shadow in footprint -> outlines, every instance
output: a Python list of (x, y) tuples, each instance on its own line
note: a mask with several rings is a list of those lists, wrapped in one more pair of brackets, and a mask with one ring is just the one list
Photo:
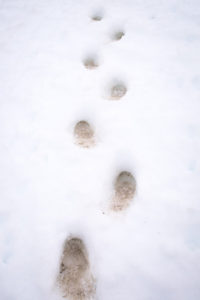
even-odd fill
[(57, 277), (58, 284), (62, 292), (63, 296), (71, 300), (82, 300), (93, 299), (96, 289), (94, 277), (92, 275), (90, 269), (90, 265), (87, 251), (85, 246), (82, 240), (73, 236), (72, 238), (67, 239), (64, 245), (63, 252), (61, 258), (58, 279)]
[(112, 199), (111, 208), (114, 211), (121, 211), (127, 208), (130, 204), (135, 194), (136, 190), (136, 181), (134, 177), (130, 172), (124, 171), (123, 170), (117, 177), (115, 181), (114, 188), (114, 195)]
[(89, 148), (94, 146), (95, 144), (94, 132), (92, 128), (88, 122), (83, 120), (77, 123), (74, 128), (74, 135), (76, 144), (84, 148)]

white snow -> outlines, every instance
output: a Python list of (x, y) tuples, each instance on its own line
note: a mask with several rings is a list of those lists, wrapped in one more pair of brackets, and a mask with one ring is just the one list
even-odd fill
[[(58, 300), (62, 298), (55, 284), (63, 242), (71, 234), (82, 237), (88, 249), (93, 272), (97, 280), (97, 300), (200, 300), (200, 205), (199, 201), (200, 189), (200, 117), (200, 0), (103, 0), (99, 1), (79, 0), (0, 0), (0, 221), (0, 300)], [(122, 170), (130, 171), (135, 175), (137, 182), (137, 194), (132, 205), (127, 211), (117, 215), (108, 212), (115, 177)], [(73, 130), (75, 123), (83, 119), (89, 121), (95, 129), (97, 145), (90, 149), (82, 149), (74, 144)], [(121, 100), (111, 101), (106, 98), (107, 89), (114, 81), (122, 81), (127, 86), (127, 93)], [(94, 70), (87, 70), (82, 63), (86, 55), (96, 55), (101, 66)], [(120, 41), (111, 41), (111, 35), (117, 30), (123, 30), (125, 34)], [(100, 12), (102, 21), (92, 21), (91, 16)]]

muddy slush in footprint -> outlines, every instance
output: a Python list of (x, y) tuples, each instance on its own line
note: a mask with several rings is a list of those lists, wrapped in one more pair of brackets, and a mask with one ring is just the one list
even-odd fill
[(94, 146), (95, 144), (94, 132), (92, 128), (88, 122), (81, 120), (83, 121), (79, 121), (75, 126), (74, 130), (75, 142), (80, 146), (84, 148), (89, 148)]
[(136, 190), (136, 181), (134, 177), (130, 172), (124, 171), (123, 171), (116, 178), (114, 187), (115, 193), (112, 200), (111, 209), (114, 211), (121, 211), (129, 206), (135, 194)]
[(60, 268), (58, 278), (58, 284), (62, 292), (63, 296), (71, 300), (93, 300), (95, 296), (96, 285), (95, 284), (95, 280), (91, 273), (90, 269), (90, 265), (86, 248), (82, 240), (75, 237), (73, 237), (66, 240), (63, 251), (60, 264)]

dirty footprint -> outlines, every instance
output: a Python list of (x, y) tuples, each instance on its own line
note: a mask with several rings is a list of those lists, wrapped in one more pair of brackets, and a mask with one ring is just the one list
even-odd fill
[(58, 284), (62, 292), (63, 296), (68, 298), (70, 300), (90, 300), (94, 299), (96, 287), (94, 278), (90, 270), (90, 265), (86, 248), (82, 240), (75, 237), (73, 237), (66, 240), (63, 251), (60, 263), (60, 268), (58, 278)]
[(119, 100), (127, 93), (127, 89), (124, 83), (120, 82), (113, 84), (110, 89), (109, 94), (109, 98), (112, 100)]
[(98, 12), (100, 13), (96, 13), (91, 16), (91, 19), (94, 21), (101, 21), (103, 17), (102, 13)]
[(101, 21), (103, 19), (104, 15), (104, 9), (100, 7), (100, 8), (95, 9), (92, 13), (91, 11), (90, 17), (92, 21), (97, 22)]
[(85, 148), (89, 148), (95, 145), (94, 131), (93, 130), (89, 123), (87, 121), (81, 120), (83, 121), (79, 121), (75, 126), (74, 130), (75, 142), (80, 146)]
[(125, 35), (124, 31), (114, 31), (116, 32), (112, 33), (111, 38), (113, 41), (117, 41), (123, 39), (121, 38)]
[(136, 190), (136, 181), (134, 177), (130, 172), (124, 171), (117, 176), (117, 177), (115, 181), (114, 190), (114, 194), (111, 205), (111, 209), (114, 211), (121, 211), (129, 206), (135, 194)]
[(90, 56), (86, 57), (83, 61), (83, 63), (85, 67), (86, 68), (91, 70), (97, 68), (99, 65), (97, 58), (94, 56)]

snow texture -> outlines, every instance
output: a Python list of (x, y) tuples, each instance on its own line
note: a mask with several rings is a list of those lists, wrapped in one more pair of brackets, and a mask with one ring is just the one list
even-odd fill
[[(52, 0), (0, 0), (0, 181), (0, 300), (59, 300), (63, 299), (56, 285), (63, 245), (70, 235), (77, 236), (83, 240), (88, 252), (91, 270), (97, 281), (97, 300), (200, 300), (200, 199), (200, 117), (200, 0), (194, 0)], [(116, 176), (123, 171), (133, 173), (137, 184), (137, 192), (129, 208), (119, 213), (109, 212)], [(95, 130), (95, 147), (84, 149), (74, 143), (74, 126), (81, 120), (86, 120)], [(117, 101), (110, 101), (107, 95), (114, 82), (123, 82), (127, 93)], [(83, 62), (86, 57), (98, 57), (98, 68), (90, 70), (85, 68)], [(123, 38), (113, 41), (114, 32), (124, 32)]]

